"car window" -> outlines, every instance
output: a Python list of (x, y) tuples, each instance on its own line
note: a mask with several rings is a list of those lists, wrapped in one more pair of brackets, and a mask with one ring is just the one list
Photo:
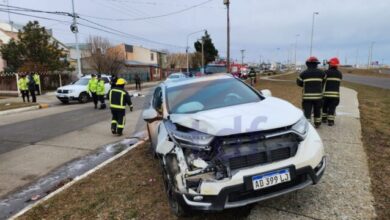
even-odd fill
[(169, 112), (172, 113), (191, 113), (236, 105), (261, 101), (261, 97), (253, 90), (242, 82), (233, 78), (231, 79), (223, 79), (199, 82), (193, 84), (173, 87), (167, 89), (167, 97)]
[(153, 107), (156, 111), (161, 112), (162, 110), (162, 91), (161, 87), (159, 87), (154, 91), (153, 100), (153, 104), (152, 102)]
[(87, 85), (90, 79), (88, 78), (82, 78), (80, 79), (75, 82), (74, 81), (74, 85)]
[(102, 78), (105, 83), (109, 83), (109, 79), (106, 77), (102, 77)]

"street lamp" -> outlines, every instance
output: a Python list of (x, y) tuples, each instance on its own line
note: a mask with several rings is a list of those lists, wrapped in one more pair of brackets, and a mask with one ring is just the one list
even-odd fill
[(226, 5), (227, 9), (227, 72), (230, 73), (230, 0), (223, 0), (224, 5)]
[(295, 41), (294, 50), (294, 64), (296, 68), (297, 65), (297, 46), (298, 38), (300, 35), (301, 34), (296, 34), (295, 37), (296, 37)]
[(314, 33), (315, 16), (315, 15), (319, 15), (319, 12), (313, 12), (312, 23), (312, 28), (311, 37), (310, 52), (310, 56), (312, 56), (313, 41)]
[(375, 42), (373, 42), (375, 41), (371, 42), (369, 50), (368, 61), (368, 67), (369, 69), (372, 63), (372, 59), (373, 49)]
[(202, 68), (201, 69), (202, 73), (204, 73), (204, 39), (203, 37), (197, 41), (200, 42), (202, 46), (201, 49), (202, 56), (201, 61)]
[(196, 31), (191, 33), (187, 35), (186, 50), (187, 66), (187, 73), (189, 73), (189, 44), (188, 46), (189, 42), (189, 38), (190, 36), (195, 34), (198, 33), (202, 32), (206, 32), (206, 29), (201, 29), (203, 30)]

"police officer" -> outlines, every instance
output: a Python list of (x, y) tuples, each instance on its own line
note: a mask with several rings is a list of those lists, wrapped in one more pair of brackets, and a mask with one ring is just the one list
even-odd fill
[(35, 81), (33, 77), (33, 74), (31, 73), (29, 73), (28, 77), (27, 75), (27, 79), (28, 91), (29, 91), (32, 98), (32, 102), (36, 103), (36, 94), (35, 96), (36, 90), (36, 86)]
[(20, 74), (20, 79), (18, 81), (18, 86), (22, 96), (23, 102), (25, 102), (26, 101), (25, 99), (27, 98), (27, 102), (30, 102), (29, 96), (28, 85), (28, 78), (27, 80), (26, 75), (22, 74), (21, 76)]
[(97, 75), (93, 74), (92, 73), (91, 78), (88, 83), (87, 89), (87, 93), (88, 92), (91, 94), (93, 101), (95, 109), (97, 109), (98, 98), (97, 93), (97, 89), (98, 79), (97, 81), (96, 76)]
[(33, 76), (33, 78), (35, 82), (35, 88), (37, 92), (37, 95), (40, 95), (40, 77), (36, 72)]
[(320, 63), (316, 57), (309, 57), (306, 62), (307, 69), (301, 73), (297, 79), (297, 86), (303, 87), (302, 104), (302, 109), (303, 107), (305, 117), (310, 121), (311, 119), (312, 110), (314, 113), (314, 124), (317, 129), (321, 124), (321, 114), (322, 98), (322, 94), (323, 84), (325, 76), (324, 72), (318, 68), (318, 64)]
[(126, 105), (129, 105), (130, 109), (130, 111), (133, 111), (133, 107), (130, 96), (124, 88), (126, 82), (123, 78), (119, 78), (116, 83), (115, 87), (114, 87), (110, 90), (108, 94), (109, 98), (111, 111), (112, 115), (111, 128), (112, 133), (121, 136), (124, 128), (125, 124)]
[(102, 79), (100, 74), (98, 74), (97, 79), (98, 80), (97, 85), (97, 89), (96, 93), (99, 101), (100, 101), (101, 105), (100, 103), (100, 109), (104, 109), (106, 108), (105, 101), (105, 96), (104, 98), (105, 92), (105, 83), (103, 79)]
[(322, 122), (324, 123), (328, 122), (328, 126), (333, 126), (335, 118), (335, 110), (339, 103), (340, 93), (340, 85), (342, 78), (342, 73), (337, 69), (340, 63), (338, 58), (335, 57), (330, 59), (328, 63), (329, 65), (329, 69), (325, 71), (325, 81), (323, 95), (323, 107)]

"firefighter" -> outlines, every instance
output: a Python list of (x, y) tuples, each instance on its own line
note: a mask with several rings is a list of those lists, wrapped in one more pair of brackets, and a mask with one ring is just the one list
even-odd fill
[(320, 127), (321, 123), (322, 94), (323, 84), (325, 76), (324, 72), (318, 68), (318, 64), (320, 63), (316, 57), (309, 57), (306, 62), (307, 69), (301, 73), (297, 79), (297, 86), (303, 87), (302, 102), (302, 106), (304, 113), (305, 117), (310, 121), (312, 112), (314, 112), (314, 124), (316, 128)]
[(342, 73), (337, 69), (340, 63), (338, 58), (335, 57), (330, 59), (328, 63), (329, 65), (329, 69), (325, 71), (325, 81), (323, 93), (323, 105), (322, 122), (325, 123), (327, 122), (329, 126), (333, 126), (335, 118), (335, 110), (339, 103), (340, 93), (340, 85), (342, 78)]
[(97, 83), (97, 90), (96, 92), (98, 99), (99, 100), (101, 104), (100, 105), (100, 109), (104, 109), (106, 108), (105, 101), (105, 81), (102, 79), (100, 73), (97, 77), (98, 82)]
[(30, 102), (29, 95), (28, 84), (28, 80), (26, 76), (27, 75), (22, 74), (21, 76), (20, 74), (20, 79), (18, 81), (18, 86), (22, 96), (23, 102), (25, 102), (27, 98), (27, 103), (28, 102)]
[(125, 124), (126, 104), (130, 107), (130, 111), (133, 111), (133, 107), (130, 96), (124, 88), (126, 82), (123, 78), (119, 78), (116, 83), (115, 87), (114, 87), (110, 90), (108, 95), (110, 103), (110, 106), (112, 114), (111, 128), (112, 134), (116, 135), (121, 136), (124, 128)]
[(248, 73), (250, 80), (251, 87), (252, 86), (256, 84), (256, 73), (254, 69), (255, 68), (250, 68), (249, 75)]
[(97, 75), (93, 74), (92, 73), (91, 78), (88, 83), (87, 89), (87, 93), (88, 92), (90, 93), (93, 100), (95, 110), (96, 108), (97, 110), (98, 97), (96, 91), (97, 93), (97, 89), (98, 79), (97, 81), (96, 76)]

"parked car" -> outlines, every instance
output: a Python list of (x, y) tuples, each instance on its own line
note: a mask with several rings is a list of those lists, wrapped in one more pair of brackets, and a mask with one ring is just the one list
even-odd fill
[(172, 73), (167, 77), (166, 81), (176, 80), (181, 79), (187, 78), (187, 77), (184, 73), (180, 72), (176, 72), (178, 73)]
[[(56, 96), (61, 102), (65, 104), (70, 102), (71, 101), (78, 101), (81, 103), (85, 103), (89, 101), (91, 97), (90, 96), (90, 95), (87, 91), (87, 87), (88, 83), (91, 78), (91, 74), (86, 76), (82, 77), (78, 80), (68, 85), (60, 87), (56, 90)], [(111, 89), (110, 80), (111, 82), (111, 77), (107, 75), (102, 75), (102, 80), (106, 81), (105, 82), (105, 91), (107, 95), (108, 91)]]
[(316, 131), (304, 116), (301, 110), (284, 100), (272, 97), (269, 90), (257, 91), (239, 79), (227, 74), (213, 74), (213, 75), (181, 81), (164, 82), (155, 89), (150, 107), (143, 112), (143, 118), (146, 122), (151, 144), (151, 151), (160, 161), (163, 172), (163, 178), (171, 209), (178, 216), (184, 215), (191, 210), (219, 211), (224, 209), (240, 207), (291, 192), (318, 183), (325, 170), (326, 162), (322, 140)]

